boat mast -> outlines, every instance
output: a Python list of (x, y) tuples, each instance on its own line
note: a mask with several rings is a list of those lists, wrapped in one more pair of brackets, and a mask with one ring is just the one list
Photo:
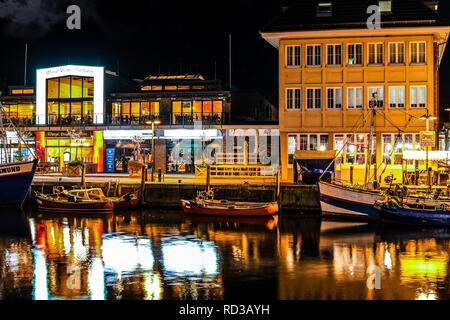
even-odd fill
[(372, 100), (373, 101), (369, 102), (369, 107), (371, 116), (370, 123), (370, 131), (368, 140), (367, 153), (367, 157), (365, 173), (364, 188), (368, 189), (368, 178), (372, 163), (372, 144), (374, 128), (374, 124), (375, 108), (377, 105), (377, 92), (374, 92), (373, 95)]
[(3, 123), (3, 107), (0, 103), (0, 126), (2, 143), (5, 155), (5, 163), (9, 163), (9, 156), (7, 148), (7, 144), (6, 131), (4, 128)]

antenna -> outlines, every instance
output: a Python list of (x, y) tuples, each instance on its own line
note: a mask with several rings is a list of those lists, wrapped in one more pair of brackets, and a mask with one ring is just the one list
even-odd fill
[(24, 71), (24, 86), (26, 86), (27, 78), (27, 43), (25, 46), (25, 56)]
[(232, 42), (232, 36), (233, 35), (229, 34), (229, 88), (231, 92), (232, 76), (232, 58), (231, 54)]

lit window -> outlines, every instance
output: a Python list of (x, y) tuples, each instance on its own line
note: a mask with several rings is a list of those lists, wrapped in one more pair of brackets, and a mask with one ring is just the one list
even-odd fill
[(320, 2), (318, 3), (317, 12), (317, 16), (320, 17), (324, 17), (331, 16), (332, 14), (332, 4), (329, 0), (328, 2)]
[(426, 87), (422, 86), (423, 87), (411, 87), (410, 89), (411, 99), (411, 108), (416, 108), (420, 107), (421, 108), (425, 108), (426, 106)]
[(405, 51), (405, 47), (404, 43), (389, 43), (389, 63), (394, 64), (403, 64), (405, 61), (404, 57)]
[(410, 58), (411, 63), (417, 63), (424, 64), (426, 60), (426, 43), (424, 42), (412, 42), (411, 45), (411, 54), (411, 60)]
[(404, 108), (405, 104), (405, 88), (403, 87), (390, 87), (389, 90), (389, 102), (390, 108)]
[(348, 88), (347, 95), (347, 108), (352, 109), (362, 109), (363, 105), (363, 92), (362, 87), (358, 87), (356, 88)]
[(351, 65), (362, 65), (363, 63), (363, 48), (362, 44), (349, 44), (348, 47), (348, 64)]

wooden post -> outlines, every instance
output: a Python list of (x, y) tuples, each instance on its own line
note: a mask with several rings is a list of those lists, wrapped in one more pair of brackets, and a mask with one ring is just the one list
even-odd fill
[(352, 186), (353, 184), (353, 175), (354, 167), (352, 166), (350, 166), (350, 182)]
[(210, 190), (210, 165), (207, 165), (206, 183), (206, 191), (209, 192)]
[(85, 180), (86, 167), (84, 163), (82, 165), (82, 174), (81, 185), (84, 186), (85, 186), (86, 181)]
[(280, 172), (279, 167), (276, 174), (276, 192), (275, 197), (276, 195), (276, 199), (277, 203), (279, 201), (280, 193)]
[(143, 204), (144, 202), (145, 184), (147, 177), (147, 165), (143, 165), (142, 167), (141, 178), (140, 196), (140, 203)]
[(158, 182), (161, 182), (162, 178), (162, 169), (160, 168), (158, 168)]

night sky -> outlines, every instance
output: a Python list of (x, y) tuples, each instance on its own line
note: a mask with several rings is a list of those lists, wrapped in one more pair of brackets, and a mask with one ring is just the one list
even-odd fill
[[(24, 46), (28, 42), (28, 84), (35, 84), (35, 68), (68, 64), (101, 65), (127, 78), (142, 78), (150, 74), (173, 74), (198, 73), (209, 79), (217, 78), (228, 81), (228, 35), (232, 33), (232, 82), (238, 89), (258, 91), (276, 102), (278, 79), (277, 50), (260, 37), (259, 30), (280, 12), (281, 6), (289, 4), (294, 0), (277, 1), (261, 0), (198, 0), (103, 1), (85, 0), (81, 1), (51, 0), (0, 0), (0, 29), (1, 45), (0, 78), (2, 84), (22, 85), (24, 76)], [(450, 102), (450, 61), (449, 46), (444, 57), (441, 68), (441, 103)], [(81, 30), (68, 30), (66, 26), (66, 7), (75, 3), (81, 7)], [(450, 1), (441, 1), (439, 13), (450, 21)]]

